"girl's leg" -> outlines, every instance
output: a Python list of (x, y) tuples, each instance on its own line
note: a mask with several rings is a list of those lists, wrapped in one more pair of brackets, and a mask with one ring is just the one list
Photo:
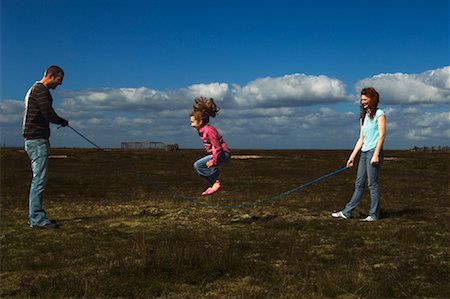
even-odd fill
[[(367, 170), (366, 160), (368, 160), (366, 152), (361, 152), (360, 156), (360, 160), (358, 166), (357, 177), (355, 183), (355, 189), (351, 199), (347, 204), (342, 213), (348, 218), (350, 217), (353, 210), (357, 207), (363, 196), (364, 192), (364, 188)], [(370, 164), (370, 158), (369, 161)]]
[(216, 166), (221, 166), (227, 164), (231, 158), (231, 154), (226, 152), (222, 152), (224, 153), (219, 154), (217, 163), (218, 165), (211, 167), (208, 168), (206, 165), (207, 162), (211, 160), (211, 155), (206, 156), (196, 161), (193, 165), (198, 174), (209, 182), (210, 186), (212, 186), (218, 179), (220, 172), (219, 168)]
[(197, 173), (202, 177), (208, 181), (210, 186), (212, 186), (216, 180), (216, 173), (218, 172), (218, 168), (214, 167), (207, 168), (206, 163), (211, 160), (211, 155), (208, 155), (196, 161), (193, 165)]
[(223, 153), (219, 154), (217, 164), (214, 168), (216, 169), (216, 172), (212, 173), (212, 174), (209, 178), (210, 183), (214, 184), (218, 180), (220, 173), (220, 169), (216, 166), (221, 166), (225, 165), (229, 162), (231, 158), (231, 154), (227, 152), (221, 152)]

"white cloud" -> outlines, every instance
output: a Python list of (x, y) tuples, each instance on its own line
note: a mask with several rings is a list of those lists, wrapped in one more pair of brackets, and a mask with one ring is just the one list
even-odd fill
[(416, 125), (420, 127), (443, 127), (448, 126), (450, 129), (450, 112), (432, 113), (428, 112), (424, 113), (422, 112), (420, 117), (418, 117), (416, 121)]
[(235, 106), (234, 108), (225, 109), (221, 112), (225, 113), (228, 111), (232, 112), (228, 117), (241, 119), (242, 118), (269, 117), (293, 116), (298, 112), (299, 108), (289, 107), (284, 107), (274, 108), (270, 107), (266, 108), (246, 107)]
[(24, 108), (24, 104), (23, 101), (11, 100), (3, 100), (1, 101), (0, 102), (0, 123), (4, 124), (13, 123), (15, 122), (22, 121)]
[(429, 129), (424, 129), (418, 130), (414, 129), (409, 131), (407, 135), (407, 138), (414, 141), (427, 139), (426, 138), (425, 135), (429, 135), (429, 134), (431, 131), (431, 129), (427, 128)]
[(405, 74), (401, 73), (387, 74), (380, 74), (370, 78), (363, 79), (356, 84), (356, 88), (359, 92), (363, 87), (372, 86), (380, 93), (380, 101), (384, 104), (403, 104), (407, 105), (420, 104), (446, 104), (450, 103), (450, 65), (436, 70), (431, 70), (418, 74)]
[(195, 97), (202, 96), (212, 98), (218, 103), (223, 102), (228, 99), (228, 100), (232, 100), (232, 96), (228, 84), (224, 83), (212, 83), (208, 84), (198, 84), (192, 85), (187, 88), (187, 93), (186, 98), (192, 101)]
[(102, 124), (103, 120), (98, 118), (92, 118), (86, 121), (86, 123), (92, 127), (93, 126), (97, 126), (101, 124)]
[(332, 128), (335, 127), (346, 127), (357, 126), (358, 121), (357, 118), (358, 116), (352, 112), (338, 112), (334, 110), (327, 107), (322, 107), (317, 110), (304, 115), (298, 116), (298, 122), (302, 124), (302, 126), (306, 128), (315, 127), (320, 127), (320, 126)]
[(420, 110), (416, 107), (406, 107), (403, 111), (404, 113), (411, 114), (415, 114)]
[(393, 111), (389, 117), (387, 117), (387, 136), (390, 137), (392, 143), (397, 144), (403, 144), (403, 147), (411, 148), (414, 146), (449, 145), (450, 141), (450, 112), (427, 112), (420, 109), (411, 110), (410, 108), (406, 108)]
[[(335, 103), (348, 100), (343, 82), (323, 76), (311, 76), (294, 74), (276, 78), (260, 78), (242, 87), (223, 83), (197, 84), (171, 91), (160, 91), (148, 88), (88, 89), (73, 91), (63, 91), (58, 100), (57, 113), (69, 120), (70, 124), (100, 146), (107, 147), (120, 146), (120, 142), (145, 140), (178, 142), (182, 147), (201, 147), (201, 142), (189, 123), (189, 112), (194, 98), (201, 95), (214, 98), (221, 109), (220, 113), (211, 123), (217, 127), (231, 147), (292, 148), (352, 148), (358, 136), (358, 107), (349, 105), (348, 111)], [(381, 91), (383, 108), (387, 116), (387, 148), (410, 148), (416, 145), (446, 145), (450, 139), (450, 112), (427, 111), (423, 105), (409, 106), (390, 106), (383, 100), (388, 90)], [(22, 143), (21, 126), (23, 114), (23, 100), (1, 100), (0, 105), (0, 124), (2, 124), (2, 140)], [(413, 76), (422, 78), (415, 80), (444, 91), (450, 83), (444, 79), (445, 68), (417, 75), (398, 76), (398, 81), (407, 78), (406, 85)], [(91, 146), (68, 129), (52, 130), (52, 144), (56, 146)]]
[[(425, 113), (421, 112), (420, 116), (416, 116), (415, 118), (414, 126), (411, 126), (407, 134), (407, 138), (411, 140), (433, 140), (440, 139), (444, 140), (447, 145), (450, 141), (450, 112), (433, 113), (427, 112)], [(444, 145), (442, 144), (435, 144), (438, 145)]]
[(242, 87), (234, 84), (232, 89), (225, 83), (196, 84), (175, 91), (160, 91), (144, 87), (138, 88), (124, 88), (114, 89), (110, 88), (96, 89), (86, 89), (75, 91), (65, 91), (61, 92), (63, 99), (62, 109), (73, 111), (96, 111), (100, 110), (119, 111), (147, 111), (164, 109), (169, 110), (175, 110), (185, 107), (190, 107), (195, 97), (199, 96), (212, 97), (222, 108), (233, 107), (237, 105), (248, 107), (294, 107), (324, 103), (333, 103), (348, 100), (345, 90), (345, 86), (341, 81), (324, 76), (309, 76), (302, 74), (294, 74), (276, 78), (260, 78)]
[(310, 76), (303, 74), (294, 74), (276, 78), (267, 77), (257, 79), (243, 87), (236, 85), (232, 86), (236, 95), (236, 100), (239, 105), (247, 106), (270, 107), (293, 107), (307, 105), (338, 102), (348, 100), (345, 89), (345, 84), (339, 80), (330, 78), (326, 76)]
[(144, 87), (139, 88), (122, 88), (114, 89), (110, 88), (96, 89), (84, 89), (76, 91), (62, 91), (63, 101), (62, 108), (66, 110), (75, 111), (85, 110), (90, 111), (107, 110), (112, 111), (116, 110), (141, 111), (155, 109), (170, 105), (178, 106), (179, 104), (176, 94), (172, 94)]
[(409, 130), (408, 135), (407, 133), (407, 138), (414, 141), (419, 140), (426, 140), (438, 138), (442, 138), (447, 139), (447, 145), (450, 138), (450, 129), (439, 131), (429, 127), (425, 128), (415, 129)]

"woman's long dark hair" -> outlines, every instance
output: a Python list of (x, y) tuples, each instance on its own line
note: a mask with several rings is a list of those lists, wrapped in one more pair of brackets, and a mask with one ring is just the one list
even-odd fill
[[(377, 111), (379, 102), (379, 93), (372, 87), (366, 87), (368, 88), (363, 88), (361, 91), (361, 96), (364, 95), (370, 99), (369, 104), (368, 104), (370, 112), (369, 117), (373, 120)], [(365, 110), (361, 102), (360, 107), (360, 118), (362, 126), (364, 124), (365, 116), (367, 112), (368, 111)]]

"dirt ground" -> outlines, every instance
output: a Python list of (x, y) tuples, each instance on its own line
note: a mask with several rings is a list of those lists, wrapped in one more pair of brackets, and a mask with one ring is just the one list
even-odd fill
[(344, 166), (350, 151), (300, 151), (234, 150), (232, 162), (221, 170), (223, 187), (217, 194), (206, 197), (200, 194), (206, 187), (204, 181), (193, 172), (192, 163), (205, 154), (200, 150), (182, 150), (170, 152), (75, 149), (51, 149), (50, 172), (44, 206), (49, 216), (62, 225), (55, 232), (32, 229), (27, 226), (27, 197), (31, 173), (28, 159), (22, 149), (1, 149), (1, 277), (0, 297), (155, 297), (196, 298), (237, 297), (248, 298), (277, 297), (450, 297), (450, 287), (446, 278), (450, 275), (449, 255), (450, 207), (448, 177), (449, 153), (414, 153), (406, 151), (387, 151), (380, 175), (381, 193), (380, 221), (372, 223), (358, 221), (366, 215), (370, 202), (368, 192), (350, 220), (331, 219), (330, 212), (342, 209), (353, 191), (356, 167), (274, 200), (276, 196)]

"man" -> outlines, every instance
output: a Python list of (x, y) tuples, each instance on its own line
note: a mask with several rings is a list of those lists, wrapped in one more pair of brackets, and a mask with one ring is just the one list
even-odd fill
[(32, 175), (32, 179), (29, 194), (29, 211), (28, 215), (30, 228), (38, 228), (53, 229), (58, 228), (58, 224), (54, 221), (48, 219), (46, 213), (42, 207), (43, 193), (46, 186), (48, 175), (48, 162), (50, 129), (49, 122), (62, 125), (63, 127), (68, 126), (68, 121), (58, 116), (52, 107), (53, 100), (49, 90), (55, 88), (63, 82), (64, 72), (59, 66), (50, 66), (46, 70), (42, 79), (34, 84), (27, 93), (25, 99), (25, 110), (23, 122), (23, 135), (25, 139), (25, 149), (31, 161)]

